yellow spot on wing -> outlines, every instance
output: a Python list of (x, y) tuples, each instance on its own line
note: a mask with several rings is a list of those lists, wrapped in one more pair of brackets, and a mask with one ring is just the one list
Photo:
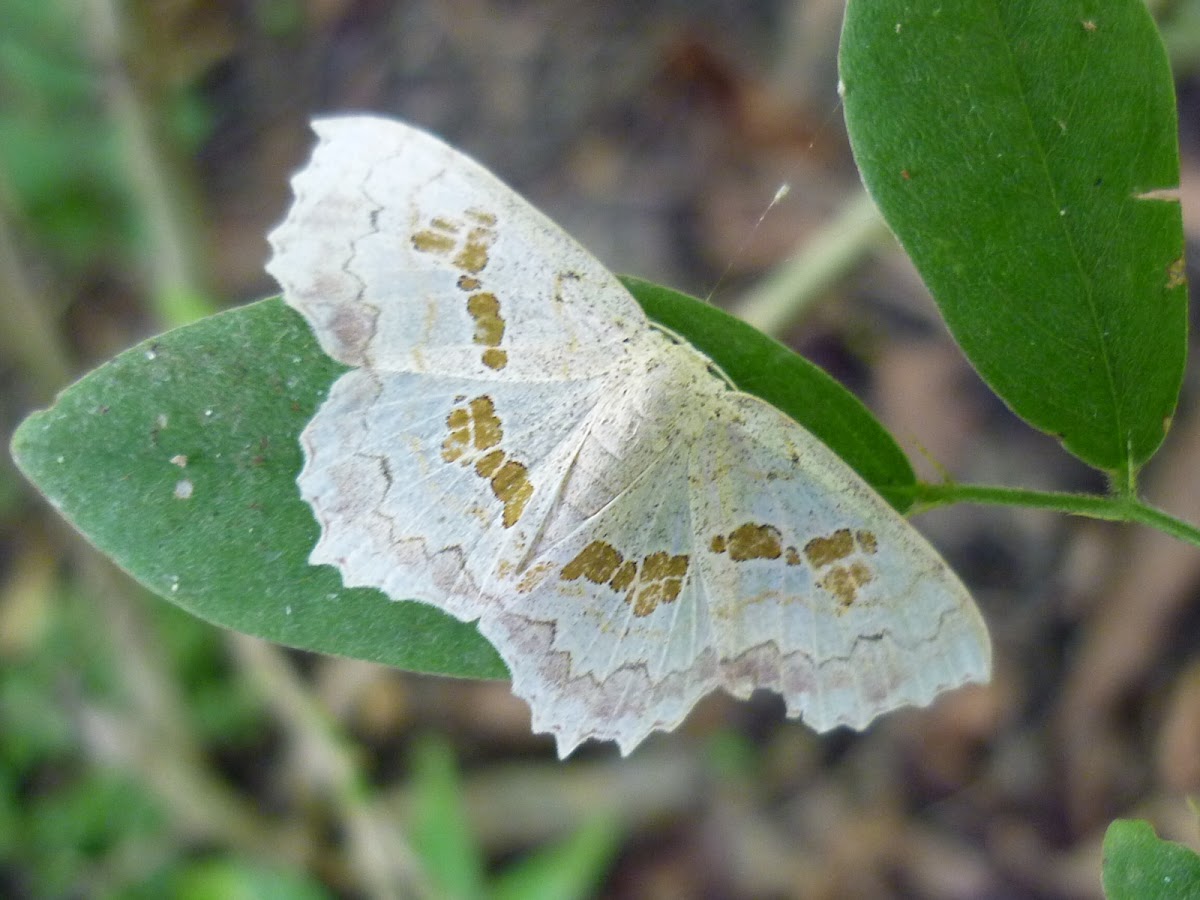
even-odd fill
[(479, 273), (487, 266), (489, 259), (489, 250), (496, 237), (495, 232), (488, 228), (481, 227), (471, 229), (459, 252), (453, 259), (453, 263), (462, 270), (473, 275)]
[[(876, 579), (875, 569), (860, 557), (873, 555), (878, 552), (878, 539), (874, 533), (863, 528), (852, 532), (844, 527), (827, 535), (814, 538), (804, 545), (804, 556), (820, 575), (816, 583), (836, 599), (839, 611), (845, 611), (859, 599), (861, 589)], [(849, 559), (856, 555), (861, 558)]]
[(616, 592), (623, 593), (625, 602), (632, 605), (635, 616), (642, 617), (649, 615), (662, 603), (670, 603), (677, 599), (682, 589), (682, 581), (688, 572), (689, 556), (675, 555), (660, 551), (648, 555), (638, 564), (631, 560), (627, 561), (616, 548), (604, 541), (592, 541), (563, 567), (560, 574), (564, 580), (571, 581), (583, 578), (596, 584), (606, 584)]
[(470, 407), (475, 427), (475, 447), (481, 450), (490, 448), (499, 444), (503, 435), (500, 421), (495, 412), (494, 402), (486, 395), (470, 400)]
[(583, 577), (594, 583), (601, 584), (607, 582), (622, 563), (624, 557), (611, 545), (602, 541), (592, 541), (562, 569), (562, 577), (567, 580), (573, 580)]
[(490, 250), (497, 237), (495, 215), (479, 209), (470, 209), (465, 216), (476, 224), (468, 228), (467, 223), (440, 217), (431, 219), (427, 228), (413, 233), (411, 241), (417, 251), (445, 257), (453, 255), (449, 263), (460, 271), (456, 284), (458, 289), (471, 294), (467, 302), (467, 310), (475, 323), (474, 342), (487, 348), (481, 355), (482, 364), (494, 370), (504, 369), (508, 360), (507, 352), (498, 348), (504, 336), (505, 324), (499, 299), (494, 293), (482, 290), (483, 282), (478, 276), (488, 266)]
[(494, 294), (489, 292), (480, 292), (470, 296), (467, 306), (469, 314), (477, 321), (474, 339), (476, 343), (492, 346), (499, 345), (504, 333), (505, 323), (500, 314), (500, 303)]
[(442, 457), (447, 462), (459, 462), (463, 465), (472, 466), (478, 476), (489, 480), (493, 495), (503, 504), (503, 527), (511, 527), (518, 521), (534, 491), (525, 465), (513, 459), (502, 449), (497, 449), (503, 438), (503, 428), (491, 397), (482, 395), (452, 409), (446, 420), (448, 434), (442, 444)]
[(613, 589), (619, 592), (626, 591), (635, 581), (637, 574), (637, 564), (631, 560), (624, 563), (613, 576), (609, 583)]
[(820, 585), (835, 596), (841, 609), (846, 610), (855, 602), (859, 589), (874, 580), (874, 574), (870, 568), (861, 562), (854, 562), (847, 566), (836, 566), (827, 572), (819, 581)]
[(500, 466), (505, 458), (505, 453), (500, 450), (493, 450), (486, 455), (479, 458), (475, 464), (475, 470), (480, 476), (490, 478)]
[(685, 555), (671, 555), (661, 551), (648, 555), (644, 560), (639, 579), (640, 588), (633, 604), (634, 616), (643, 617), (650, 614), (661, 603), (669, 603), (677, 599), (682, 587), (682, 579), (687, 574), (689, 558)]
[(413, 247), (419, 252), (430, 253), (441, 255), (449, 252), (454, 248), (456, 241), (452, 235), (446, 234), (431, 230), (424, 230), (413, 234), (411, 239)]
[(781, 535), (778, 529), (770, 525), (747, 522), (732, 531), (728, 537), (728, 550), (730, 558), (736, 561), (743, 561), (755, 559), (778, 559), (782, 552)]
[(464, 454), (471, 443), (470, 419), (467, 410), (459, 408), (454, 408), (447, 418), (448, 435), (443, 442), (442, 455), (444, 460), (448, 462), (456, 461)]
[(821, 568), (831, 563), (845, 558), (851, 554), (854, 548), (851, 532), (847, 529), (840, 529), (827, 536), (814, 538), (807, 543), (804, 548), (804, 554), (812, 565), (817, 568)]
[[(499, 299), (492, 292), (478, 292), (469, 297), (467, 307), (469, 313), (476, 322), (474, 342), (493, 348), (498, 347), (505, 333), (505, 321), (501, 315)], [(488, 349), (482, 355), (482, 361), (492, 369), (501, 369), (507, 362), (507, 354), (504, 350)]]
[(512, 527), (519, 519), (533, 492), (533, 487), (528, 478), (527, 468), (522, 464), (509, 459), (500, 468), (491, 479), (492, 492), (504, 504), (503, 521), (505, 527)]
[(664, 596), (662, 583), (652, 583), (639, 590), (633, 603), (634, 616), (643, 617), (651, 614), (661, 602), (668, 602)]
[(651, 554), (646, 557), (643, 563), (641, 576), (643, 580), (647, 579), (657, 581), (669, 578), (681, 578), (687, 573), (688, 559), (687, 555), (671, 555), (660, 551)]

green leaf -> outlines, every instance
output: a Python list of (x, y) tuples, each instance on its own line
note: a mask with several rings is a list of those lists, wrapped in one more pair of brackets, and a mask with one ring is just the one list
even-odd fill
[(257, 862), (226, 856), (186, 864), (173, 874), (170, 895), (178, 900), (328, 900), (332, 895), (321, 885), (305, 873), (267, 866)]
[[(267, 300), (197, 322), (130, 349), (63, 392), (52, 409), (32, 415), (15, 433), (12, 452), (23, 472), (89, 540), (148, 588), (209, 622), (291, 646), (385, 663), (399, 668), (469, 677), (505, 677), (503, 663), (475, 629), (419, 602), (391, 602), (377, 590), (344, 588), (335, 569), (306, 563), (319, 531), (294, 482), (302, 462), (298, 435), (343, 369), (320, 350), (304, 320), (277, 300)], [(700, 301), (642, 282), (629, 282), (652, 316), (698, 343), (744, 388), (778, 405), (807, 425), (885, 493), (913, 484), (906, 458), (860, 403), (824, 373), (765, 336)]]
[(445, 741), (427, 736), (415, 744), (412, 767), (412, 782), (414, 793), (414, 812), (411, 834), (412, 845), (439, 897), (469, 900), (483, 896), (484, 863), (479, 848), (470, 831), (453, 752)]
[[(294, 482), (301, 465), (300, 432), (342, 369), (319, 349), (306, 323), (278, 300), (268, 300), (215, 316), (139, 344), (66, 389), (52, 408), (27, 418), (13, 437), (13, 454), (19, 466), (68, 520), (97, 547), (148, 588), (209, 622), (292, 646), (380, 662), (401, 668), (471, 677), (505, 677), (506, 671), (493, 649), (472, 626), (458, 622), (426, 604), (388, 601), (378, 590), (344, 588), (335, 569), (306, 563), (319, 529)], [(190, 484), (190, 498), (176, 496)]]
[(133, 775), (97, 768), (82, 771), (79, 777), (41, 793), (29, 807), (21, 838), (24, 844), (22, 858), (39, 883), (35, 896), (69, 896), (71, 883), (85, 882), (90, 865), (120, 848), (161, 834), (166, 826), (166, 815), (158, 798)]
[(1180, 844), (1158, 838), (1150, 824), (1139, 820), (1116, 820), (1108, 827), (1103, 844), (1103, 889), (1108, 900), (1156, 900), (1167, 897), (1200, 897), (1200, 856)]
[(569, 900), (594, 896), (619, 847), (619, 830), (608, 817), (598, 817), (587, 822), (572, 835), (560, 843), (543, 848), (512, 866), (494, 881), (489, 894), (492, 900)]
[(847, 122), (856, 158), (868, 189), (930, 288), (956, 340), (991, 387), (1033, 425), (1059, 437), (1067, 449), (1092, 465), (1127, 477), (1159, 447), (1175, 407), (1185, 358), (1186, 320), (1180, 205), (1167, 197), (1180, 181), (1173, 88), (1165, 53), (1143, 0), (983, 0), (966, 3), (914, 3), (910, 0), (850, 0), (846, 15), (840, 63)]

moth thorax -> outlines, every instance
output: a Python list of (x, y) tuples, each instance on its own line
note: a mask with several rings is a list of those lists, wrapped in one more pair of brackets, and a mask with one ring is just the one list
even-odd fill
[(652, 353), (636, 354), (629, 369), (614, 381), (614, 390), (609, 396), (609, 419), (614, 431), (628, 440), (635, 438), (640, 442), (670, 442), (682, 436), (681, 432), (691, 433), (704, 423), (695, 421), (698, 395), (723, 387), (709, 372), (702, 358), (692, 350), (665, 341), (654, 348)]

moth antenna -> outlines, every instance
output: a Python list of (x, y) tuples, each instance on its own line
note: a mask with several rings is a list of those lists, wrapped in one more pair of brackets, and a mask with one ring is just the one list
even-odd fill
[(791, 188), (790, 183), (785, 181), (780, 184), (774, 195), (756, 221), (743, 238), (732, 256), (730, 257), (720, 275), (704, 298), (705, 302), (711, 304), (714, 294), (724, 281), (735, 263), (742, 258), (751, 240), (772, 210), (790, 194)]

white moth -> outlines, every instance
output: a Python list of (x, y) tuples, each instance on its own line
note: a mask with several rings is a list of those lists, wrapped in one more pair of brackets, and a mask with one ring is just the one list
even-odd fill
[(356, 116), (316, 121), (319, 146), (293, 182), (296, 203), (270, 238), (274, 253), (268, 268), (329, 355), (354, 369), (340, 377), (302, 437), (306, 460), (298, 485), (322, 527), (310, 561), (337, 566), (347, 586), (376, 586), (393, 599), (417, 599), (477, 625), (511, 670), (514, 692), (530, 703), (535, 730), (554, 733), (562, 757), (586, 739), (615, 740), (627, 754), (652, 731), (677, 727), (700, 697), (719, 687), (742, 699), (760, 687), (782, 693), (789, 713), (821, 731), (841, 724), (862, 729), (878, 715), (906, 704), (924, 705), (945, 689), (989, 678), (990, 647), (986, 626), (965, 588), (921, 536), (836, 455), (784, 413), (724, 382), (709, 359), (654, 327), (621, 284), (579, 245), (481, 166), (418, 129), (382, 118)]

